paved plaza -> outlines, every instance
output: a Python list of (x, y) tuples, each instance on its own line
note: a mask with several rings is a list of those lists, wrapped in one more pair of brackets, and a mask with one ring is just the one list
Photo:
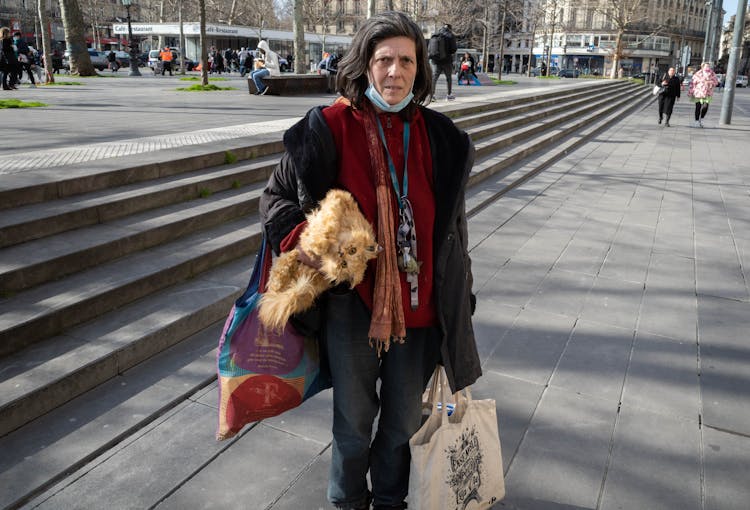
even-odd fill
[[(750, 333), (750, 92), (738, 89), (731, 126), (718, 125), (721, 94), (710, 109), (703, 129), (691, 127), (693, 107), (685, 98), (678, 102), (669, 129), (657, 124), (656, 103), (636, 112), (469, 218), (470, 243), (477, 307), (474, 321), (484, 374), (473, 389), (474, 398), (496, 399), (508, 497), (494, 507), (524, 510), (747, 510), (750, 499)], [(323, 392), (290, 413), (253, 425), (231, 441), (215, 442), (217, 392), (215, 383), (182, 403), (31, 502), (26, 508), (124, 508), (326, 510), (325, 488), (330, 460), (331, 393)], [(308, 107), (332, 99), (251, 97), (243, 90), (209, 105), (214, 95), (201, 94), (202, 104), (171, 105), (155, 112), (130, 98), (134, 80), (111, 79), (119, 92), (110, 133), (90, 108), (103, 108), (104, 92), (98, 85), (89, 100), (73, 99), (53, 111), (10, 111), (14, 147), (4, 145), (0, 151), (0, 174), (34, 173), (35, 165), (22, 168), (11, 164), (35, 153), (84, 150), (75, 164), (98, 164), (90, 145), (143, 143), (162, 137), (190, 142), (190, 135), (258, 128), (265, 133), (284, 128)], [(537, 82), (518, 80), (523, 83), (506, 89), (458, 89), (458, 93), (503, 97), (528, 91)], [(132, 97), (158, 96), (157, 78), (143, 79), (150, 92), (133, 92)], [(207, 352), (201, 370), (213, 371), (213, 352)], [(19, 98), (32, 100), (47, 93), (22, 90)], [(19, 143), (36, 133), (27, 151), (18, 151)], [(53, 92), (63, 99), (73, 88)], [(137, 377), (138, 367), (123, 375)]]

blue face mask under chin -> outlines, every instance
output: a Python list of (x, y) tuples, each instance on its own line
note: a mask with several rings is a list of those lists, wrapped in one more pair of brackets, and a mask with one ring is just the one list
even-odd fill
[(414, 96), (413, 92), (411, 92), (403, 99), (398, 103), (394, 105), (389, 105), (376, 89), (371, 82), (365, 92), (366, 97), (380, 110), (391, 113), (397, 113), (404, 109), (412, 100)]

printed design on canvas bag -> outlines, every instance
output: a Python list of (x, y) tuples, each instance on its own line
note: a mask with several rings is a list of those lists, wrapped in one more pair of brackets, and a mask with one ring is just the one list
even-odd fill
[(453, 446), (449, 446), (446, 450), (450, 468), (447, 481), (456, 496), (456, 508), (464, 510), (471, 500), (482, 501), (478, 491), (481, 486), (482, 456), (479, 439), (475, 425), (471, 429), (467, 428), (456, 441)]

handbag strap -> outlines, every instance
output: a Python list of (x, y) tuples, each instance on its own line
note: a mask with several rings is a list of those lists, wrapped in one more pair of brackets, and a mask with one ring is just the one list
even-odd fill
[(267, 287), (267, 282), (270, 272), (272, 261), (271, 247), (264, 236), (263, 236), (258, 254), (256, 256), (248, 288), (251, 292), (264, 292)]

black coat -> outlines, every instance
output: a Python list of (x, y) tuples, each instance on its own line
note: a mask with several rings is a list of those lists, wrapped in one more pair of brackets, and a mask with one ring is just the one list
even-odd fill
[[(471, 292), (473, 280), (468, 249), (468, 234), (465, 210), (464, 193), (474, 158), (474, 148), (467, 134), (458, 130), (449, 118), (437, 112), (422, 108), (428, 135), (433, 164), (433, 184), (436, 206), (433, 239), (434, 252), (433, 287), (441, 338), (441, 356), (452, 390), (456, 391), (472, 384), (482, 374), (471, 321), (475, 299)], [(337, 153), (333, 138), (321, 112), (323, 106), (310, 110), (302, 120), (290, 128), (284, 135), (285, 153), (273, 173), (260, 201), (260, 211), (264, 232), (275, 252), (279, 253), (279, 244), (290, 231), (305, 218), (304, 211), (310, 211), (334, 184), (338, 173)]]
[(662, 78), (662, 86), (666, 81), (667, 83), (665, 91), (662, 95), (665, 97), (672, 97), (679, 98), (681, 90), (681, 82), (680, 78), (675, 74), (671, 79), (667, 73)]

